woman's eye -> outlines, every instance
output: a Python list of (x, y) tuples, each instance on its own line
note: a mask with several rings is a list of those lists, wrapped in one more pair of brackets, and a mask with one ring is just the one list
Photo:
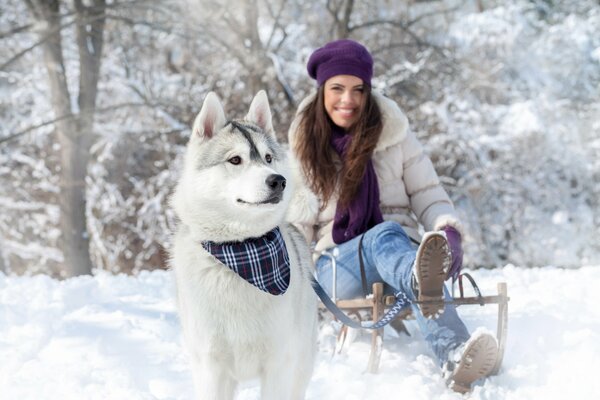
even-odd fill
[(265, 159), (267, 163), (271, 163), (272, 161), (272, 156), (269, 154), (268, 153), (265, 157)]
[(241, 157), (237, 156), (234, 156), (228, 160), (228, 162), (234, 165), (238, 165), (241, 164), (242, 160)]

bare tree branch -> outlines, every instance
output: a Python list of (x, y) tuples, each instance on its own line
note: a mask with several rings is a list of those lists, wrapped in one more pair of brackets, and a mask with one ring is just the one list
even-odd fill
[(371, 49), (371, 53), (374, 55), (387, 51), (399, 48), (405, 48), (420, 47), (423, 45), (416, 43), (411, 42), (395, 43), (393, 42), (383, 46)]
[[(197, 39), (199, 36), (192, 36), (187, 34), (180, 30), (179, 30), (177, 26), (162, 26), (155, 23), (142, 20), (136, 20), (132, 18), (110, 12), (105, 15), (107, 20), (119, 21), (131, 27), (136, 26), (144, 26), (148, 27), (157, 32), (162, 32), (178, 36), (179, 37), (187, 39)], [(204, 31), (196, 31), (202, 34)]]
[[(0, 71), (4, 70), (16, 61), (32, 50), (41, 45), (42, 45), (63, 29), (74, 24), (76, 20), (73, 20), (66, 23), (62, 24), (58, 27), (52, 30), (48, 31), (46, 35), (35, 43), (19, 52), (12, 57), (1, 65), (0, 66)], [(28, 25), (31, 27), (32, 25)]]
[[(30, 46), (20, 51), (8, 60), (0, 65), (0, 71), (4, 70), (23, 56), (37, 47), (44, 44), (54, 34), (76, 23), (75, 19), (62, 24), (58, 27), (47, 32), (45, 36)], [(116, 10), (134, 6), (139, 7), (144, 7), (156, 11), (165, 12), (159, 7), (153, 7), (143, 0), (135, 0), (127, 2), (117, 2), (107, 5), (105, 9), (111, 9)], [(146, 25), (156, 29), (156, 25), (142, 22), (136, 22), (121, 16), (115, 15), (108, 15), (104, 12), (95, 16), (96, 19), (110, 18), (116, 20), (120, 20), (138, 25)], [(28, 24), (0, 34), (0, 40), (8, 36), (30, 30), (36, 26), (33, 24)], [(30, 10), (38, 19), (43, 17), (35, 4), (30, 0), (25, 0)], [(56, 16), (60, 19), (71, 17), (75, 14), (75, 11), (70, 11)], [(162, 30), (171, 33), (173, 32), (168, 29)]]
[(446, 9), (434, 11), (426, 13), (421, 14), (413, 19), (407, 22), (405, 26), (409, 27), (422, 20), (426, 18), (443, 14), (449, 14), (455, 12), (460, 9), (460, 6), (457, 5), (457, 6)]
[(265, 2), (270, 15), (274, 21), (272, 29), (268, 39), (265, 44), (265, 48), (269, 49), (274, 38), (275, 34), (278, 29), (283, 33), (283, 38), (276, 47), (278, 49), (280, 48), (284, 41), (287, 37), (287, 33), (285, 29), (281, 23), (280, 25), (280, 20), (282, 16), (284, 10), (287, 4), (287, 0), (283, 0), (281, 1), (279, 10), (275, 13), (272, 7), (270, 2), (267, 0)]
[(348, 28), (352, 32), (359, 30), (368, 28), (379, 25), (391, 25), (403, 29), (407, 29), (407, 25), (406, 25), (400, 21), (391, 19), (374, 19), (376, 20), (371, 20)]
[(281, 86), (289, 103), (293, 107), (297, 106), (293, 95), (293, 90), (287, 82), (283, 73), (279, 60), (275, 54), (269, 51), (268, 55), (272, 62), (275, 69), (277, 79)]
[(5, 32), (0, 32), (0, 39), (3, 39), (22, 32), (29, 30), (34, 25), (32, 24), (27, 24), (25, 25), (19, 26), (9, 30)]
[(76, 117), (76, 114), (69, 114), (54, 119), (49, 121), (46, 121), (36, 125), (32, 126), (13, 134), (0, 139), (0, 144), (13, 140), (28, 133), (38, 129), (55, 123), (67, 119)]
[(396, 27), (400, 29), (409, 35), (415, 42), (418, 47), (430, 47), (440, 55), (443, 57), (446, 57), (442, 47), (422, 39), (415, 33), (405, 24), (399, 21), (393, 20), (387, 20), (381, 19), (379, 20), (373, 20), (351, 27), (350, 30), (352, 32), (361, 29), (363, 29), (379, 25), (390, 25)]
[[(74, 119), (79, 117), (79, 114), (70, 113), (26, 128), (11, 135), (1, 138), (0, 139), (0, 144), (16, 139), (19, 137), (36, 130), (56, 123), (65, 120), (73, 118)], [(95, 114), (100, 115), (115, 110), (128, 107), (136, 108), (140, 107), (155, 108), (167, 106), (167, 103), (161, 103), (157, 102), (153, 103), (145, 100), (143, 103), (129, 102), (121, 103), (105, 107), (95, 109)]]

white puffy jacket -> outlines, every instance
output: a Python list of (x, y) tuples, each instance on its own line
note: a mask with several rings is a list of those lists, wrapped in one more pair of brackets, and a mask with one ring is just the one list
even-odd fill
[[(396, 221), (402, 225), (409, 236), (419, 240), (418, 223), (422, 225), (426, 231), (438, 230), (449, 224), (462, 232), (462, 228), (451, 200), (442, 186), (430, 160), (423, 150), (421, 145), (409, 128), (407, 118), (394, 101), (380, 94), (373, 92), (374, 97), (381, 110), (384, 126), (372, 157), (380, 192), (380, 207), (384, 220)], [(315, 97), (315, 92), (303, 100), (287, 134), (292, 152), (291, 160), (296, 172), (296, 188), (290, 206), (287, 219), (302, 231), (309, 243), (317, 241), (314, 249), (316, 257), (324, 250), (335, 246), (332, 237), (332, 229), (338, 195), (333, 195), (325, 209), (319, 211), (322, 201), (309, 189), (293, 152), (297, 128), (300, 121), (299, 112)]]

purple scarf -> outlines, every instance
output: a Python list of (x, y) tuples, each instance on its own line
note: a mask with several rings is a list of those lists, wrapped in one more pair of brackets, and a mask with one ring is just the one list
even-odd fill
[[(338, 202), (335, 215), (332, 233), (333, 239), (336, 244), (340, 244), (350, 240), (358, 236), (379, 223), (383, 222), (383, 218), (379, 206), (379, 191), (377, 179), (372, 160), (369, 160), (366, 166), (364, 177), (353, 200), (347, 208), (342, 208)], [(347, 148), (349, 147), (352, 137), (340, 128), (334, 125), (332, 129), (331, 145), (343, 161)]]

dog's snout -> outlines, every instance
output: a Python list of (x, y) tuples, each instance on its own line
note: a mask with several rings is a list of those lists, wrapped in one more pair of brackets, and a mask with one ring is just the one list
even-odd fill
[(268, 176), (266, 180), (266, 184), (275, 192), (281, 192), (285, 189), (286, 185), (286, 179), (281, 175), (277, 174), (273, 174), (269, 176)]

